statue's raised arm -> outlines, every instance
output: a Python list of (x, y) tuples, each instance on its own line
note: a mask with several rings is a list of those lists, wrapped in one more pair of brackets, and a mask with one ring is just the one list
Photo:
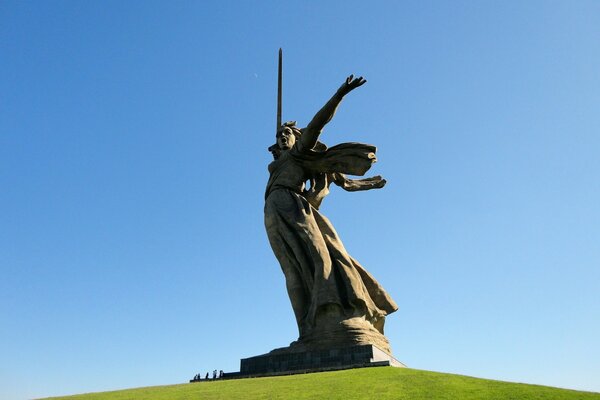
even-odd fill
[(300, 149), (312, 149), (315, 145), (323, 128), (333, 117), (344, 96), (351, 92), (353, 90), (363, 85), (367, 81), (362, 77), (354, 78), (354, 76), (350, 75), (331, 98), (317, 113), (310, 122), (307, 127), (303, 129), (302, 135), (300, 139)]

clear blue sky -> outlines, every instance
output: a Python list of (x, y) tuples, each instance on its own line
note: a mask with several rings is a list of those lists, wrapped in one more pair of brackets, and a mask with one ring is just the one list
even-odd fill
[(266, 2), (2, 1), (0, 8), (0, 399), (16, 399), (183, 382), (202, 371), (238, 371), (240, 359), (286, 345), (297, 337), (282, 274), (269, 246), (263, 224), (263, 196), (270, 154), (265, 150), (274, 140), (277, 49), (284, 47), (284, 119), (306, 124), (350, 72), (366, 76), (369, 82), (348, 97), (321, 138), (329, 145), (355, 140), (378, 145), (379, 161), (371, 171), (386, 176), (389, 185), (379, 191), (348, 193), (334, 189), (321, 209), (336, 227), (350, 253), (375, 275), (401, 307), (385, 325), (396, 357), (411, 367), (497, 379), (600, 391), (600, 3), (596, 1), (376, 2)]

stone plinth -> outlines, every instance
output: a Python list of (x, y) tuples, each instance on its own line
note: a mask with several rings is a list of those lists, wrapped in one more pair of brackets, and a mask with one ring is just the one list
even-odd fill
[(258, 356), (242, 359), (239, 376), (250, 376), (273, 375), (320, 371), (373, 366), (387, 366), (404, 367), (406, 366), (374, 345), (358, 345), (348, 347), (306, 351), (279, 351)]

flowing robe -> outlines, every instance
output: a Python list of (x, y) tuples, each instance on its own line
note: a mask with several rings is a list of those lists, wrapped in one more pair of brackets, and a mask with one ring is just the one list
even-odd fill
[(339, 174), (364, 175), (376, 159), (374, 146), (357, 143), (344, 143), (322, 151), (307, 150), (301, 151), (295, 146), (269, 165), (270, 176), (265, 195), (265, 225), (271, 246), (280, 264), (286, 279), (286, 284), (300, 332), (300, 340), (314, 328), (320, 311), (325, 307), (332, 304), (337, 305), (348, 318), (363, 317), (382, 333), (384, 316), (397, 310), (396, 304), (374, 278), (354, 259), (347, 252), (333, 226), (303, 195), (304, 182), (319, 174)]

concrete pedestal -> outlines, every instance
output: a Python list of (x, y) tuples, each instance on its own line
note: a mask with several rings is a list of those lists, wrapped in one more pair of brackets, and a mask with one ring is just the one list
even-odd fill
[(406, 367), (400, 362), (374, 345), (357, 345), (348, 347), (309, 351), (278, 351), (241, 360), (240, 373), (227, 373), (225, 377), (232, 378), (241, 377), (280, 375), (299, 373), (323, 371), (374, 366), (385, 366)]

